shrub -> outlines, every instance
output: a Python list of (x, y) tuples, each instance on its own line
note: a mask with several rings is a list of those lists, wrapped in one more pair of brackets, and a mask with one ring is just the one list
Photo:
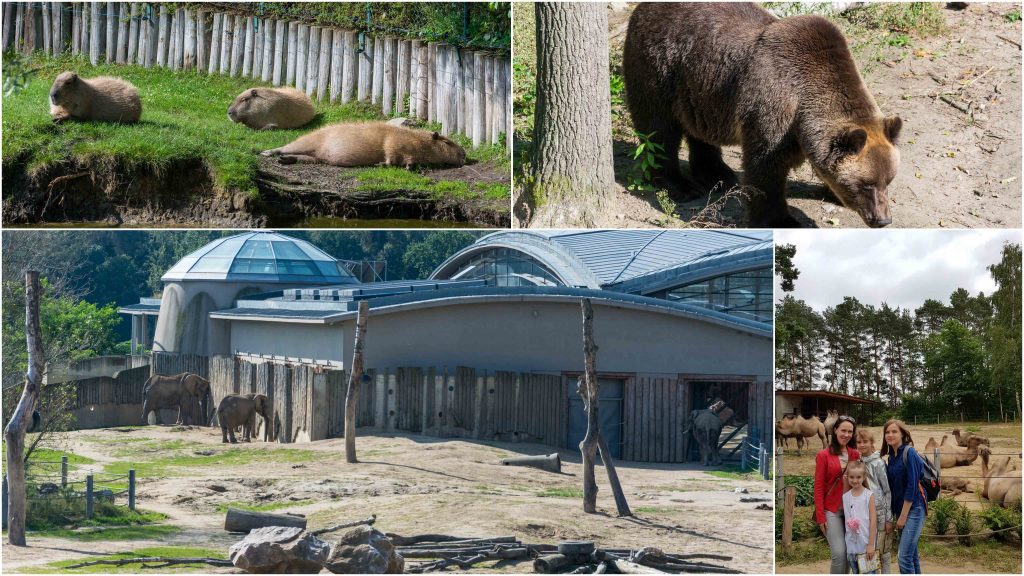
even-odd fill
[(787, 486), (794, 486), (796, 489), (796, 507), (807, 506), (814, 506), (814, 500), (813, 487), (814, 479), (810, 476), (787, 476), (785, 480)]
[(959, 510), (953, 519), (956, 532), (959, 536), (958, 541), (965, 546), (969, 546), (973, 544), (973, 539), (970, 535), (974, 530), (976, 523), (973, 514), (965, 507), (959, 504)]
[(929, 520), (935, 533), (939, 535), (945, 535), (948, 531), (954, 519), (960, 512), (963, 507), (960, 503), (951, 498), (940, 498), (929, 506)]
[[(979, 516), (986, 528), (992, 531), (1003, 530), (1002, 532), (994, 532), (993, 537), (1000, 541), (1007, 542), (1012, 541), (1015, 536), (1018, 541), (1021, 537), (1021, 509), (1019, 501), (1017, 505), (1011, 508), (1003, 508), (997, 505), (991, 505), (984, 510)], [(1004, 530), (1015, 526), (1017, 530)]]

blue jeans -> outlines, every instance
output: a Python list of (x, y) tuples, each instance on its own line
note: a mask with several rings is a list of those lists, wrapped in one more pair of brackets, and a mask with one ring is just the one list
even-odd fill
[(898, 563), (901, 574), (921, 574), (921, 566), (918, 551), (918, 542), (925, 523), (925, 514), (924, 507), (920, 505), (913, 505), (909, 511), (906, 524), (901, 532), (898, 550)]

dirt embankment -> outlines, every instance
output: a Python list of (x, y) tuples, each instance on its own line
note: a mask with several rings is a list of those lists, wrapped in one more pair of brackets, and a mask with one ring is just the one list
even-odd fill
[[(99, 430), (72, 432), (70, 450), (96, 460), (96, 470), (110, 462), (194, 462), (187, 466), (162, 466), (160, 471), (139, 477), (138, 506), (163, 512), (182, 530), (174, 536), (172, 544), (224, 548), (237, 538), (222, 532), (223, 513), (217, 508), (228, 504), (271, 507), (276, 511), (306, 514), (313, 529), (376, 514), (378, 529), (403, 535), (439, 533), (477, 537), (515, 535), (523, 541), (553, 543), (563, 540), (592, 540), (605, 547), (655, 546), (671, 552), (717, 553), (734, 557), (725, 565), (744, 572), (771, 572), (773, 512), (739, 498), (759, 497), (771, 501), (771, 483), (750, 477), (716, 477), (693, 465), (618, 464), (619, 476), (635, 517), (619, 519), (603, 472), (599, 471), (598, 514), (583, 514), (580, 493), (582, 482), (578, 451), (562, 450), (563, 469), (560, 475), (529, 468), (500, 466), (502, 457), (550, 452), (551, 448), (537, 445), (445, 440), (412, 435), (358, 437), (359, 464), (344, 463), (344, 439), (287, 445), (257, 443), (223, 446), (219, 431), (207, 428), (182, 431), (154, 426), (130, 431)], [(82, 557), (104, 551), (133, 549), (167, 543), (142, 541), (97, 544), (47, 538), (31, 545), (63, 550), (58, 557)], [(4, 545), (5, 571), (52, 561), (28, 550), (13, 550)], [(473, 568), (476, 572), (532, 572), (530, 561)], [(205, 454), (212, 460), (209, 465), (195, 465), (194, 457)]]
[[(23, 161), (3, 165), (3, 222), (7, 226), (68, 223), (111, 226), (234, 227), (290, 226), (310, 217), (333, 217), (363, 219), (415, 219), (457, 221), (483, 227), (509, 227), (510, 218), (508, 201), (431, 194), (397, 188), (393, 190), (362, 191), (348, 169), (322, 165), (283, 166), (269, 159), (261, 159), (257, 180), (258, 195), (229, 191), (217, 191), (207, 167), (199, 160), (177, 163), (157, 171), (150, 168), (66, 162), (30, 175)], [(489, 164), (475, 164), (456, 168), (427, 170), (423, 175), (438, 180), (457, 180), (472, 183), (508, 182), (508, 172)]]

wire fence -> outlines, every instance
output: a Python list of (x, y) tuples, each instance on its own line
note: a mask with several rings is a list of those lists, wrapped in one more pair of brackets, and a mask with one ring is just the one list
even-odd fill
[(760, 475), (766, 480), (770, 478), (772, 468), (771, 461), (771, 451), (767, 449), (763, 443), (759, 443), (755, 444), (749, 437), (743, 439), (740, 448), (741, 470), (746, 471), (748, 467), (752, 470), (757, 470)]
[(239, 12), (238, 6), (218, 11), (218, 5), (174, 5), (139, 2), (29, 2), (4, 4), (3, 47), (31, 54), (85, 56), (93, 66), (103, 63), (165, 68), (172, 71), (218, 74), (257, 79), (276, 86), (293, 86), (314, 99), (336, 103), (359, 101), (375, 106), (386, 116), (406, 116), (440, 124), (443, 136), (461, 132), (475, 146), (511, 143), (511, 61), (508, 53), (491, 50), (473, 50), (444, 41), (409, 39), (363, 26), (357, 29), (307, 23), (290, 17), (270, 18)]
[[(123, 500), (123, 505), (132, 511), (136, 510), (136, 479), (135, 470), (131, 469), (125, 474), (95, 474), (89, 467), (69, 462), (67, 456), (62, 456), (61, 461), (29, 461), (25, 473), (26, 499), (29, 504), (29, 514), (32, 514), (32, 502), (44, 507), (57, 501), (77, 508), (79, 502), (84, 503), (81, 513), (85, 519), (93, 518), (96, 502), (102, 502), (119, 505), (119, 500)], [(8, 478), (4, 474), (2, 498), (3, 527), (7, 528), (8, 514)], [(59, 472), (37, 472), (38, 467), (46, 468), (48, 466), (59, 466)]]

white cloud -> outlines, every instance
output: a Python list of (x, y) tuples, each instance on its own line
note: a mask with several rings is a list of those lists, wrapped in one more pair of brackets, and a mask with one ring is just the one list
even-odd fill
[[(797, 248), (794, 265), (801, 271), (793, 295), (819, 311), (841, 302), (844, 296), (854, 296), (863, 303), (878, 306), (883, 302), (903, 308), (915, 309), (929, 298), (947, 303), (951, 293), (958, 288), (964, 288), (974, 295), (981, 291), (991, 295), (996, 287), (986, 267), (999, 261), (1002, 247), (1005, 242), (1021, 243), (1021, 232), (1016, 230), (780, 230), (775, 232), (775, 243), (780, 244), (794, 244)], [(781, 298), (783, 294), (776, 281), (776, 297)]]

